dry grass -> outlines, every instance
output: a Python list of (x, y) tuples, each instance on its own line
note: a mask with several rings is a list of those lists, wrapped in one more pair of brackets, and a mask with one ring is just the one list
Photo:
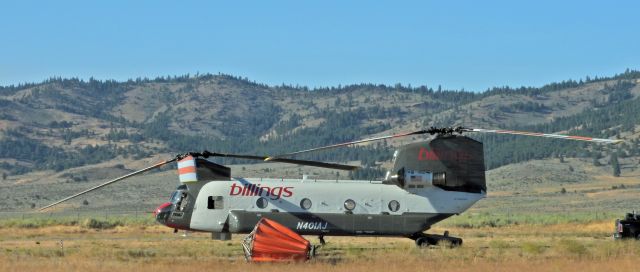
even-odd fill
[[(248, 264), (241, 257), (240, 241), (243, 235), (236, 235), (232, 241), (211, 241), (207, 234), (193, 233), (186, 237), (172, 234), (170, 229), (158, 226), (119, 226), (106, 230), (90, 229), (80, 226), (51, 226), (33, 229), (7, 228), (0, 229), (0, 271), (185, 271), (245, 271), (249, 270), (272, 271), (379, 271), (524, 271), (635, 271), (637, 259), (640, 255), (640, 243), (633, 241), (612, 241), (608, 235), (611, 230), (611, 221), (579, 224), (535, 225), (518, 225), (494, 228), (449, 228), (452, 234), (465, 238), (463, 247), (452, 249), (441, 247), (417, 249), (411, 240), (399, 238), (351, 237), (327, 237), (328, 242), (315, 259), (306, 263), (262, 264)], [(307, 237), (313, 243), (317, 243), (316, 237)], [(59, 240), (63, 240), (64, 250), (60, 248)], [(445, 229), (434, 229), (435, 234)]]
[[(122, 261), (109, 260), (97, 262), (89, 262), (85, 259), (76, 257), (54, 260), (48, 263), (36, 262), (30, 262), (26, 259), (22, 262), (0, 263), (0, 270), (15, 271), (151, 271), (255, 271), (276, 271), (280, 272), (284, 270), (295, 271), (390, 271), (529, 271), (579, 271), (583, 272), (596, 271), (636, 271), (637, 261), (633, 258), (623, 258), (607, 260), (560, 259), (550, 260), (532, 260), (524, 259), (520, 260), (499, 262), (483, 260), (465, 261), (454, 260), (433, 262), (417, 259), (403, 259), (393, 260), (379, 259), (363, 261), (353, 261), (338, 263), (312, 261), (308, 263), (282, 264), (249, 264), (239, 261), (232, 262), (208, 259), (190, 260), (181, 259), (160, 261), (148, 260)], [(390, 257), (402, 257), (401, 255)]]

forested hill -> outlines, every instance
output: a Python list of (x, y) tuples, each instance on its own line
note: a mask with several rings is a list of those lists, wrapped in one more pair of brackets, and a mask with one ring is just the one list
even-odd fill
[[(607, 163), (609, 156), (639, 156), (640, 90), (640, 71), (628, 71), (611, 77), (564, 81), (537, 88), (495, 88), (479, 93), (457, 90), (443, 90), (439, 87), (363, 84), (314, 89), (296, 86), (269, 86), (229, 75), (202, 75), (130, 80), (125, 82), (53, 78), (42, 83), (0, 87), (0, 170), (4, 177), (39, 170), (59, 170), (109, 161), (134, 161), (160, 153), (172, 154), (207, 149), (212, 151), (254, 154), (278, 154), (305, 148), (347, 141), (384, 133), (415, 130), (431, 126), (448, 126), (463, 125), (468, 127), (517, 129), (547, 132), (559, 132), (587, 136), (628, 139), (624, 144), (611, 147), (544, 139), (527, 139), (504, 136), (473, 135), (485, 142), (487, 166), (492, 168), (513, 162), (556, 156), (593, 158), (595, 163)], [(357, 160), (371, 168), (355, 175), (379, 175), (378, 162), (389, 160), (394, 142), (314, 153), (305, 158), (340, 162)]]

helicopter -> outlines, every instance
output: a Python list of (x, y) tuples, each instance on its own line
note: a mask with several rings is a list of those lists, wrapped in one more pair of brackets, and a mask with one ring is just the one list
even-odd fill
[[(214, 240), (230, 240), (233, 234), (249, 234), (263, 217), (275, 221), (301, 235), (318, 235), (321, 244), (325, 243), (324, 236), (378, 236), (411, 238), (419, 246), (435, 245), (444, 241), (454, 245), (462, 245), (462, 238), (449, 236), (448, 231), (441, 235), (424, 233), (433, 225), (452, 216), (462, 213), (487, 196), (483, 144), (462, 134), (467, 133), (491, 133), (542, 137), (612, 144), (623, 142), (620, 140), (506, 130), (455, 127), (441, 128), (432, 127), (411, 132), (376, 137), (271, 156), (227, 154), (206, 151), (185, 153), (101, 184), (40, 208), (41, 211), (108, 185), (177, 161), (180, 184), (171, 195), (169, 201), (160, 205), (154, 212), (156, 222), (176, 230), (210, 232)], [(296, 155), (369, 142), (428, 134), (432, 138), (400, 146), (393, 154), (393, 166), (382, 180), (318, 180), (305, 177), (301, 179), (247, 178), (232, 177), (230, 168), (207, 160), (214, 157), (223, 157), (287, 163), (341, 170), (357, 170), (359, 166), (296, 159), (290, 158)]]

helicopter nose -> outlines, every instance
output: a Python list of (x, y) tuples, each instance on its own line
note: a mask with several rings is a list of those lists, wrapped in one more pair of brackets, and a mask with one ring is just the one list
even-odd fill
[(166, 219), (169, 215), (171, 211), (172, 202), (167, 202), (162, 204), (154, 211), (154, 216), (156, 217), (156, 221), (157, 221), (162, 224), (165, 224)]

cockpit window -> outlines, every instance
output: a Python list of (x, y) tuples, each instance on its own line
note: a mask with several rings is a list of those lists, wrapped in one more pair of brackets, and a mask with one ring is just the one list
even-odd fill
[(189, 197), (187, 192), (182, 191), (181, 193), (179, 190), (177, 195), (179, 198), (178, 202), (176, 204), (178, 212), (179, 211), (183, 211), (187, 206), (189, 202)]
[(174, 191), (171, 195), (170, 200), (171, 203), (176, 204), (180, 201), (181, 195), (182, 194), (178, 191)]

